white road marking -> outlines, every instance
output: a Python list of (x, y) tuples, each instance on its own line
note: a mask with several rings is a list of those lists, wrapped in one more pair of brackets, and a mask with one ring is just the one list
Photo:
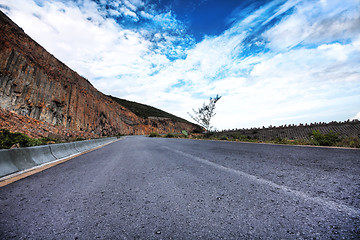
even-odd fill
[(319, 197), (314, 197), (307, 194), (298, 190), (294, 190), (286, 186), (280, 185), (268, 180), (237, 170), (223, 166), (202, 158), (186, 153), (173, 149), (163, 146), (165, 148), (184, 156), (195, 160), (202, 163), (221, 170), (243, 177), (247, 178), (251, 180), (260, 184), (267, 185), (273, 188), (280, 190), (286, 194), (292, 195), (303, 199), (307, 201), (310, 201), (328, 208), (340, 212), (344, 212), (350, 216), (359, 217), (360, 215), (360, 209), (359, 209), (329, 200), (326, 200)]

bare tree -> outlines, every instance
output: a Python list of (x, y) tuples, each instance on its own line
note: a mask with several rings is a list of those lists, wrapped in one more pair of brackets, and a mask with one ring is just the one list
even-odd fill
[(192, 109), (194, 113), (194, 115), (188, 113), (192, 119), (196, 121), (199, 124), (206, 129), (207, 132), (210, 132), (212, 128), (212, 127), (210, 124), (210, 122), (213, 116), (217, 115), (216, 114), (214, 111), (215, 109), (215, 105), (218, 100), (220, 100), (221, 96), (217, 95), (214, 98), (210, 97), (210, 101), (208, 104), (204, 103), (203, 106), (196, 111), (197, 110)]

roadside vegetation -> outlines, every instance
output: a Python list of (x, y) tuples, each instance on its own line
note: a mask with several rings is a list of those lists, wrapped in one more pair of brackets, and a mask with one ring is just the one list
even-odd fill
[[(17, 132), (13, 133), (6, 129), (0, 129), (0, 149), (21, 148), (26, 147), (30, 147), (44, 145), (60, 143), (72, 142), (88, 140), (88, 139), (80, 137), (67, 141), (56, 139), (44, 137), (42, 138), (32, 138), (24, 134)], [(119, 134), (113, 136), (119, 138), (125, 135)]]
[(8, 149), (12, 147), (18, 147), (16, 148), (23, 147), (28, 147), (41, 145), (45, 145), (50, 143), (54, 143), (58, 142), (54, 139), (46, 138), (31, 138), (28, 136), (24, 134), (16, 132), (17, 133), (12, 133), (8, 130), (4, 129), (0, 129), (0, 149)]
[(263, 141), (256, 139), (251, 138), (250, 136), (246, 136), (238, 133), (235, 133), (229, 136), (225, 135), (220, 135), (213, 132), (205, 134), (199, 133), (189, 133), (184, 134), (184, 130), (182, 133), (175, 133), (159, 134), (155, 132), (151, 133), (149, 137), (177, 138), (186, 138), (195, 139), (210, 140), (229, 141), (242, 142), (265, 143), (279, 144), (294, 145), (303, 145), (324, 146), (345, 147), (356, 148), (360, 148), (360, 138), (351, 136), (345, 137), (340, 137), (336, 132), (330, 131), (324, 134), (319, 131), (314, 131), (310, 134), (309, 139), (298, 139), (292, 140), (284, 138), (276, 138), (272, 140), (267, 141)]

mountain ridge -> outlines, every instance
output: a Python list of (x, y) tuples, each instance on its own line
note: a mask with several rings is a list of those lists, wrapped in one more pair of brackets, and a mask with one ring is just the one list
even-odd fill
[(190, 122), (184, 119), (162, 110), (146, 104), (140, 103), (137, 102), (124, 99), (109, 95), (106, 95), (109, 97), (120, 104), (121, 105), (132, 111), (132, 112), (138, 116), (146, 119), (150, 117), (153, 117), (168, 118), (174, 121), (182, 122), (186, 123), (190, 123)]

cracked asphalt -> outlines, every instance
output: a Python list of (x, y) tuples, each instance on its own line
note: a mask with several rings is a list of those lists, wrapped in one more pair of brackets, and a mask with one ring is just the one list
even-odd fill
[(0, 188), (0, 239), (189, 239), (360, 239), (360, 150), (275, 145), (178, 139), (136, 137), (128, 137), (6, 186)]

